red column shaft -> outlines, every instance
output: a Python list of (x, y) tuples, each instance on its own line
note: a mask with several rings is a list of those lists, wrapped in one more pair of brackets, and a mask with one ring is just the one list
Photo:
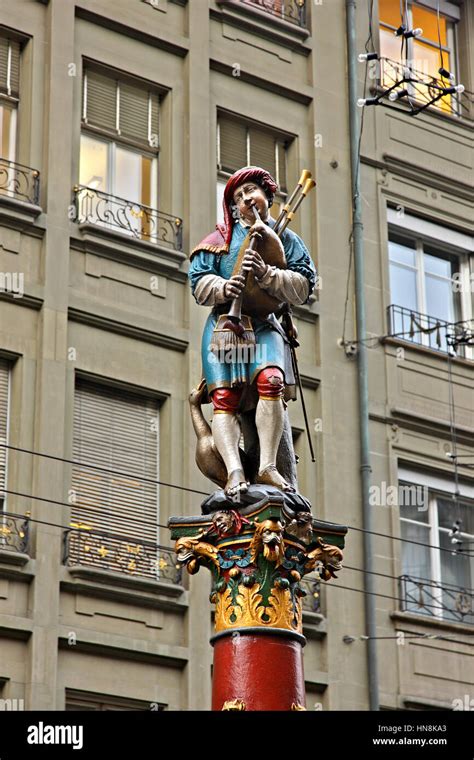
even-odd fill
[(273, 635), (266, 631), (258, 634), (235, 631), (224, 636), (220, 636), (214, 640), (213, 698), (212, 709), (220, 711), (226, 701), (238, 699), (244, 702), (246, 710), (257, 711), (287, 711), (292, 709), (292, 705), (305, 706), (305, 698), (302, 649), (303, 636), (298, 641), (289, 631), (287, 635)]

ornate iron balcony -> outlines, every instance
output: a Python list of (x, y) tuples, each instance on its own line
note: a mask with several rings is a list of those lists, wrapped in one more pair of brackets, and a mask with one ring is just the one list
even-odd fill
[(307, 23), (306, 14), (306, 0), (231, 0), (231, 3), (249, 6), (265, 12), (274, 17), (296, 25), (305, 29)]
[(0, 197), (7, 197), (36, 205), (38, 205), (39, 199), (39, 172), (29, 167), (0, 158)]
[(474, 590), (464, 588), (450, 584), (440, 584), (430, 580), (422, 579), (407, 575), (403, 575), (399, 578), (400, 586), (400, 597), (402, 601), (402, 610), (440, 619), (474, 625)]
[(439, 98), (435, 103), (431, 102), (441, 94), (441, 88), (448, 87), (452, 84), (447, 80), (441, 79), (408, 65), (382, 56), (379, 61), (373, 61), (370, 65), (369, 70), (377, 85), (373, 92), (388, 90), (403, 81), (399, 89), (403, 89), (404, 84), (408, 90), (411, 100), (415, 101), (417, 106), (412, 109), (416, 112), (426, 107), (432, 107), (442, 112), (474, 121), (474, 94), (466, 90), (460, 94), (453, 94)]
[(428, 347), (434, 350), (446, 352), (451, 346), (458, 356), (466, 357), (466, 347), (474, 345), (474, 320), (451, 322), (428, 315), (397, 305), (390, 305), (387, 310), (389, 337), (394, 337)]
[(93, 530), (82, 527), (68, 529), (64, 535), (64, 546), (63, 563), (68, 566), (84, 566), (117, 572), (122, 574), (155, 580), (167, 583), (181, 584), (182, 570), (177, 567), (175, 555), (173, 550), (148, 541), (141, 541), (134, 537)]
[(29, 517), (21, 518), (6, 512), (0, 512), (0, 550), (4, 550), (28, 554), (29, 538)]
[(84, 186), (76, 186), (74, 190), (76, 214), (76, 222), (81, 223), (90, 223), (108, 229), (117, 230), (129, 236), (156, 244), (163, 244), (177, 250), (182, 250), (182, 219), (162, 212), (142, 204), (111, 195), (95, 189)]
[(302, 603), (303, 611), (306, 611), (316, 613), (321, 613), (321, 584), (318, 578), (311, 576), (306, 576), (301, 580), (300, 584), (306, 593), (306, 594), (302, 599)]

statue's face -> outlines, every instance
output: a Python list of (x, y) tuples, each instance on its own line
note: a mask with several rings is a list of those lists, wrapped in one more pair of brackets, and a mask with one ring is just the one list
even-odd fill
[(255, 205), (262, 219), (266, 220), (268, 213), (268, 200), (262, 188), (254, 182), (250, 181), (241, 185), (236, 189), (233, 197), (233, 201), (239, 212), (243, 220), (253, 225), (255, 218), (250, 206)]
[(216, 513), (213, 519), (214, 524), (219, 533), (229, 533), (233, 530), (234, 520), (233, 515), (228, 512), (222, 512), (224, 511)]

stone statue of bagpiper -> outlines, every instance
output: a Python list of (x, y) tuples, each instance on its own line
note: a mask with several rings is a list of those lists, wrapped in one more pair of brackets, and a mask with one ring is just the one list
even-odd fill
[[(316, 270), (303, 240), (293, 230), (287, 229), (289, 202), (276, 221), (269, 214), (277, 187), (274, 179), (264, 168), (249, 166), (236, 171), (226, 183), (223, 200), (224, 224), (220, 224), (193, 249), (188, 277), (196, 303), (211, 308), (202, 337), (202, 357), (203, 379), (190, 398), (194, 426), (198, 437), (197, 463), (205, 475), (225, 489), (226, 496), (236, 499), (246, 492), (250, 483), (272, 486), (288, 494), (297, 490), (296, 465), (286, 401), (296, 398), (295, 359), (290, 307), (307, 303), (315, 287)], [(314, 185), (309, 172), (304, 172), (290, 201), (298, 195), (296, 206)], [(211, 401), (213, 408), (212, 432), (201, 414), (200, 404)], [(238, 446), (244, 433), (244, 450)]]

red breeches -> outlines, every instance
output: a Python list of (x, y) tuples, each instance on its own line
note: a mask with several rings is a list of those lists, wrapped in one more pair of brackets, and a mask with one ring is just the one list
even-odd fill
[[(276, 367), (267, 367), (259, 372), (257, 379), (257, 388), (260, 399), (278, 399), (283, 397), (284, 385), (284, 377), (282, 371)], [(243, 386), (236, 388), (219, 388), (213, 391), (211, 396), (213, 405), (215, 411), (233, 413), (237, 412), (243, 390)]]

